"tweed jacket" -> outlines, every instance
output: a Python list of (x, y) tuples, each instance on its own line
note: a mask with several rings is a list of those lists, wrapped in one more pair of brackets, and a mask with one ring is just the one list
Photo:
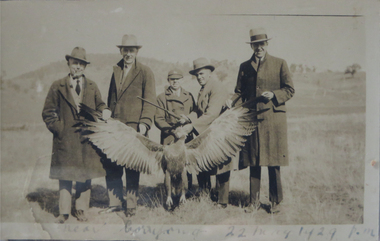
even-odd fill
[[(55, 179), (77, 181), (83, 182), (89, 179), (105, 176), (105, 172), (96, 149), (87, 141), (82, 142), (82, 138), (74, 125), (84, 117), (78, 115), (78, 110), (70, 89), (70, 76), (65, 77), (65, 78), (55, 81), (50, 88), (43, 107), (42, 116), (44, 122), (53, 135), (53, 152), (51, 161), (50, 178)], [(82, 103), (98, 111), (102, 111), (106, 106), (102, 100), (101, 95), (96, 83), (84, 77), (83, 94)]]
[[(200, 134), (208, 128), (215, 119), (219, 117), (227, 99), (229, 97), (228, 93), (220, 81), (214, 79), (210, 79), (203, 88), (199, 92), (196, 111), (192, 113), (188, 116), (196, 132)], [(220, 166), (211, 172), (211, 174), (221, 174), (225, 172), (230, 171), (232, 166), (230, 159), (226, 164)]]
[(272, 56), (267, 53), (260, 65), (258, 71), (255, 70), (251, 63), (255, 56), (240, 65), (235, 92), (233, 99), (241, 98), (237, 103), (241, 101), (245, 102), (253, 98), (258, 97), (265, 91), (270, 91), (274, 93), (273, 99), (269, 101), (260, 101), (254, 108), (261, 110), (269, 108), (270, 109), (257, 117), (264, 120), (258, 124), (256, 131), (250, 137), (240, 155), (240, 167), (243, 168), (247, 166), (285, 166), (289, 164), (287, 134), (287, 128), (286, 109), (285, 102), (292, 98), (295, 92), (294, 87), (286, 61)]
[(122, 58), (117, 65), (113, 67), (113, 72), (110, 84), (107, 104), (112, 112), (112, 117), (126, 124), (132, 124), (134, 125), (142, 123), (146, 125), (148, 129), (151, 127), (154, 117), (155, 111), (155, 107), (137, 98), (137, 96), (144, 98), (151, 102), (156, 103), (155, 81), (153, 73), (150, 68), (140, 63), (136, 60), (121, 86), (120, 85), (120, 80), (122, 77), (122, 73), (124, 66), (124, 62)]

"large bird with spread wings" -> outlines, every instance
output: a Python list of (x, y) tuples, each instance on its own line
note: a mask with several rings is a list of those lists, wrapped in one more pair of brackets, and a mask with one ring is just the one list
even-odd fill
[[(132, 128), (117, 120), (112, 118), (105, 121), (100, 121), (97, 117), (95, 122), (85, 120), (79, 128), (84, 137), (87, 138), (98, 148), (112, 161), (120, 165), (130, 169), (149, 174), (159, 169), (163, 169), (165, 176), (165, 185), (167, 193), (167, 199), (166, 204), (169, 206), (173, 204), (171, 194), (181, 194), (180, 202), (186, 202), (185, 194), (187, 190), (187, 177), (186, 173), (197, 174), (203, 171), (208, 171), (222, 164), (230, 158), (236, 155), (239, 150), (243, 147), (247, 136), (251, 135), (258, 123), (256, 116), (265, 111), (253, 111), (247, 106), (254, 104), (254, 100), (233, 108), (228, 109), (224, 112), (216, 119), (212, 123), (207, 129), (191, 141), (185, 144), (186, 134), (169, 145), (162, 145), (155, 142), (138, 133)], [(94, 115), (95, 111), (84, 105), (80, 105), (83, 111)], [(181, 126), (176, 131), (181, 131)]]

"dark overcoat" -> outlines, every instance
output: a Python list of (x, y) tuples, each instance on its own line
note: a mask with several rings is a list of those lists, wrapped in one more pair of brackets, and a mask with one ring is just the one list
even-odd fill
[[(157, 102), (159, 106), (171, 111), (176, 114), (180, 115), (181, 114), (187, 115), (195, 110), (195, 102), (192, 94), (182, 88), (179, 96), (174, 95), (169, 86), (166, 87), (164, 92), (160, 94), (157, 98)], [(161, 130), (161, 144), (167, 145), (175, 140), (175, 137), (172, 131), (175, 126), (177, 122), (177, 119), (161, 109), (157, 108), (155, 116), (155, 124), (157, 128)], [(192, 137), (192, 133), (190, 133), (187, 138), (185, 142), (191, 141)]]
[(248, 139), (245, 146), (240, 154), (240, 161), (239, 165), (241, 169), (248, 166), (285, 166), (289, 164), (287, 134), (287, 123), (285, 102), (289, 100), (294, 94), (294, 87), (286, 61), (282, 59), (266, 54), (264, 58), (261, 62), (257, 72), (251, 63), (255, 56), (240, 65), (235, 92), (233, 99), (241, 98), (237, 103), (240, 101), (244, 102), (253, 98), (258, 97), (265, 91), (270, 91), (274, 93), (273, 99), (265, 102), (264, 97), (255, 107), (257, 110), (270, 109), (257, 117), (264, 120), (258, 124), (256, 131)]
[[(224, 108), (225, 103), (229, 96), (227, 90), (223, 86), (221, 82), (215, 79), (210, 79), (206, 84), (200, 91), (198, 97), (196, 111), (192, 113), (188, 116), (196, 132), (201, 133), (207, 129), (216, 118), (218, 118), (221, 113), (223, 106)], [(223, 165), (221, 165), (210, 172), (212, 175), (217, 174), (221, 174), (231, 170), (232, 165), (230, 160)]]
[(123, 58), (117, 65), (113, 67), (113, 73), (111, 79), (107, 103), (112, 112), (112, 117), (119, 120), (125, 124), (134, 126), (141, 123), (146, 125), (148, 130), (151, 126), (155, 115), (156, 107), (153, 106), (137, 98), (137, 96), (144, 98), (151, 102), (156, 103), (155, 81), (153, 73), (150, 68), (136, 61), (133, 65), (121, 87), (120, 84), (120, 80), (122, 77), (122, 73), (124, 66)]
[[(53, 152), (51, 161), (50, 178), (55, 179), (77, 181), (83, 182), (89, 179), (105, 176), (105, 171), (95, 148), (87, 141), (83, 141), (77, 129), (73, 125), (77, 124), (80, 119), (84, 119), (84, 117), (79, 117), (76, 105), (70, 89), (70, 77), (68, 76), (54, 82), (51, 87), (46, 98), (42, 114), (43, 119), (47, 127), (53, 134)], [(103, 111), (106, 106), (102, 100), (101, 95), (96, 83), (84, 77), (83, 94), (82, 102), (88, 106), (99, 111)]]

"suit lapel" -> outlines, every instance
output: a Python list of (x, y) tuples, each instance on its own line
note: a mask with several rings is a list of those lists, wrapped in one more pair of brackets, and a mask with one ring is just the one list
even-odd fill
[(116, 87), (117, 97), (120, 96), (121, 91), (119, 90), (121, 90), (120, 81), (122, 77), (122, 68), (121, 70), (120, 66), (117, 65), (113, 67), (114, 74), (114, 78)]
[(204, 85), (203, 91), (201, 91), (198, 97), (198, 108), (200, 108), (203, 113), (207, 106), (209, 101), (208, 98), (208, 94), (211, 90), (213, 85), (214, 80), (212, 79), (211, 78), (205, 86)]
[(87, 104), (85, 105), (89, 106), (89, 97), (93, 97), (94, 95), (94, 89), (92, 83), (90, 82), (84, 77), (83, 79), (84, 81), (83, 90), (82, 103)]
[(62, 95), (69, 104), (75, 109), (77, 108), (74, 100), (71, 94), (70, 87), (70, 78), (68, 75), (67, 77), (61, 80), (59, 90), (60, 91)]
[(137, 63), (135, 63), (135, 64), (131, 70), (129, 72), (123, 83), (123, 85), (121, 89), (120, 94), (118, 97), (119, 100), (121, 96), (125, 91), (131, 84), (135, 79), (136, 77), (139, 73), (141, 69)]
[(180, 96), (175, 95), (170, 89), (169, 87), (168, 87), (165, 92), (166, 96), (166, 100), (171, 101), (175, 101), (183, 103), (187, 101), (189, 98), (189, 93), (182, 88), (181, 88), (180, 92)]

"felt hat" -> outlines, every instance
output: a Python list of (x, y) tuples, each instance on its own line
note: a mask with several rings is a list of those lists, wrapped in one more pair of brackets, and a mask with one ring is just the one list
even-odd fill
[(139, 49), (142, 47), (142, 46), (137, 43), (137, 39), (136, 36), (132, 35), (129, 35), (127, 34), (123, 36), (122, 39), (121, 45), (118, 45), (116, 46), (120, 48), (125, 47), (135, 47)]
[(250, 42), (245, 42), (249, 44), (260, 42), (267, 41), (271, 39), (272, 38), (268, 38), (267, 35), (266, 30), (263, 28), (258, 28), (254, 29), (251, 29), (250, 32)]
[(210, 71), (214, 71), (215, 67), (209, 63), (209, 61), (205, 58), (199, 58), (193, 61), (193, 67), (194, 69), (188, 72), (192, 75), (194, 75), (201, 69), (206, 68), (212, 70)]
[(69, 58), (71, 58), (79, 60), (85, 62), (86, 64), (90, 64), (91, 63), (86, 60), (86, 52), (84, 48), (80, 47), (75, 47), (72, 51), (71, 55), (66, 55), (65, 57), (68, 62)]

